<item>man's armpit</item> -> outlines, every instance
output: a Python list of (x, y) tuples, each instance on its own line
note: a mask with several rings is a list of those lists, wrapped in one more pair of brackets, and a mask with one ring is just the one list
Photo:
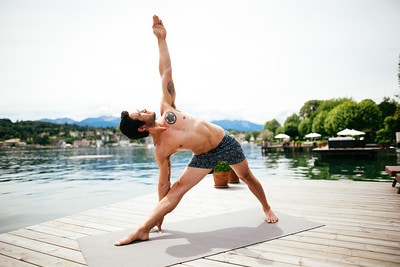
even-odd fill
[(175, 90), (173, 81), (169, 81), (171, 82), (168, 82), (167, 86), (167, 90), (170, 95), (173, 96), (175, 95)]

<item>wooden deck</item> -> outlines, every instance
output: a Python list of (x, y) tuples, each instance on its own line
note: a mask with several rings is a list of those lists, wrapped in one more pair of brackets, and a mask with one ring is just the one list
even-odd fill
[[(400, 197), (390, 183), (340, 181), (284, 180), (275, 178), (263, 183), (270, 202), (274, 209), (287, 214), (304, 218), (325, 224), (326, 226), (294, 235), (266, 242), (177, 265), (174, 267), (202, 267), (269, 266), (400, 266)], [(81, 236), (94, 235), (134, 227), (145, 218), (157, 200), (156, 193), (113, 204), (0, 235), (0, 266), (87, 266), (79, 248), (76, 239)], [(164, 220), (171, 222), (239, 210), (259, 206), (244, 184), (233, 185), (228, 189), (214, 189), (211, 175), (187, 194), (178, 208)]]

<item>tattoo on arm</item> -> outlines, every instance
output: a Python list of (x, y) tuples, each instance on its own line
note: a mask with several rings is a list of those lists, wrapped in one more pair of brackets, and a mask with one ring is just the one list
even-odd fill
[(168, 82), (167, 87), (168, 93), (172, 96), (176, 95), (175, 94), (175, 90), (173, 81), (169, 81), (171, 82)]

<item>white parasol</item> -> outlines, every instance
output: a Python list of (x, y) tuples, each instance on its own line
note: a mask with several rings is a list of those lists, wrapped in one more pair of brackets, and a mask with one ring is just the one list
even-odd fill
[(349, 129), (347, 128), (341, 131), (337, 132), (337, 135), (346, 136), (354, 136), (365, 135), (365, 132), (360, 131), (352, 129)]
[(310, 133), (306, 135), (305, 134), (305, 138), (317, 138), (321, 137), (321, 134), (312, 132), (313, 133)]
[(283, 133), (281, 133), (275, 136), (276, 139), (284, 139), (289, 138), (291, 137)]

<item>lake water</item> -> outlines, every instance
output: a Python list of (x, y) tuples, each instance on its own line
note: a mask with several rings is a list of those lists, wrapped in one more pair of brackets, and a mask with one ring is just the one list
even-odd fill
[[(158, 169), (153, 156), (154, 148), (136, 147), (97, 148), (85, 149), (23, 149), (0, 150), (0, 233), (43, 222), (101, 206), (157, 191)], [(302, 153), (288, 153), (280, 152), (263, 155), (259, 146), (251, 145), (243, 145), (250, 167), (259, 179), (328, 179), (332, 180), (345, 179), (384, 182), (388, 182), (392, 180), (384, 170), (385, 165), (397, 165), (399, 161), (396, 151), (381, 151), (377, 160), (350, 160), (346, 159), (326, 161), (317, 161), (310, 150)], [(172, 157), (172, 181), (176, 180), (191, 158), (191, 152), (180, 152)], [(210, 175), (205, 179), (213, 179)]]

